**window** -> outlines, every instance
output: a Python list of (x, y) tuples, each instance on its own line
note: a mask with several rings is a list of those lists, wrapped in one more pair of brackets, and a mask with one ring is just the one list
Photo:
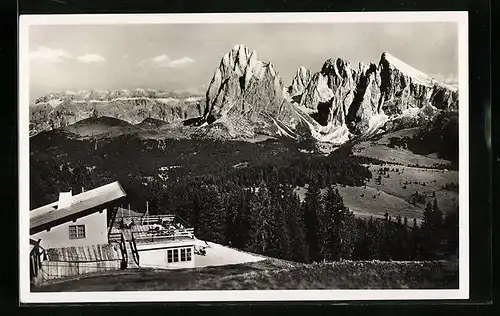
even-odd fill
[(170, 249), (168, 250), (167, 251), (167, 262), (169, 263), (173, 262), (173, 251), (174, 250)]
[(85, 225), (73, 225), (69, 226), (69, 238), (72, 239), (82, 239), (86, 237), (85, 230)]
[(191, 261), (192, 259), (192, 253), (191, 248), (182, 248), (178, 249), (168, 249), (167, 252), (167, 261), (168, 263), (179, 262)]

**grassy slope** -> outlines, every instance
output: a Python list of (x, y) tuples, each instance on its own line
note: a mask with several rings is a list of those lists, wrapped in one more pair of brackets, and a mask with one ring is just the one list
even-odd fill
[[(432, 154), (425, 156), (416, 154), (406, 149), (389, 147), (390, 138), (412, 137), (419, 128), (409, 128), (385, 134), (373, 140), (362, 142), (353, 146), (353, 155), (365, 156), (385, 161), (386, 165), (368, 165), (373, 175), (365, 187), (339, 187), (346, 205), (359, 216), (382, 216), (385, 212), (394, 217), (398, 215), (405, 216), (410, 220), (414, 218), (420, 221), (425, 204), (410, 205), (411, 195), (417, 192), (426, 196), (426, 200), (432, 202), (435, 196), (442, 211), (447, 212), (453, 209), (458, 203), (458, 193), (444, 190), (443, 186), (448, 183), (458, 183), (458, 171), (444, 169), (442, 165), (449, 165), (449, 161), (437, 158)], [(380, 185), (375, 180), (378, 176), (377, 171), (381, 168), (389, 167), (389, 179), (382, 175), (382, 180)], [(422, 167), (410, 167), (418, 164)], [(399, 171), (392, 171), (392, 169), (399, 169)], [(375, 192), (376, 198), (372, 198)]]
[[(384, 213), (387, 212), (390, 216), (395, 217), (399, 214), (403, 217), (407, 217), (410, 222), (414, 217), (419, 221), (422, 217), (423, 209), (412, 205), (403, 199), (399, 197), (386, 193), (383, 189), (379, 189), (368, 186), (358, 187), (344, 186), (346, 187), (339, 186), (338, 188), (343, 198), (344, 203), (358, 217), (368, 218), (371, 216), (380, 218), (384, 218)], [(301, 187), (296, 190), (301, 200), (303, 200), (308, 189)]]
[(409, 221), (414, 218), (421, 219), (423, 211), (421, 208), (412, 205), (403, 199), (387, 193), (381, 189), (379, 189), (368, 186), (364, 187), (339, 187), (339, 191), (342, 195), (345, 203), (356, 215), (366, 217), (372, 216), (382, 218), (386, 212), (391, 216), (394, 217), (399, 214), (403, 217), (407, 217)]
[(348, 261), (331, 263), (305, 264), (290, 263), (273, 259), (269, 259), (264, 261), (246, 264), (195, 269), (171, 270), (156, 270), (152, 269), (119, 271), (112, 273), (90, 276), (78, 279), (49, 284), (39, 287), (32, 287), (33, 292), (46, 292), (69, 291), (75, 292), (86, 291), (129, 291), (146, 290), (150, 291), (181, 290), (249, 290), (324, 289), (375, 289), (390, 288), (394, 289), (423, 288), (431, 289), (440, 288), (458, 288), (458, 271), (456, 265), (448, 262), (354, 262)]
[[(422, 218), (423, 210), (426, 206), (422, 204), (410, 205), (411, 195), (417, 192), (426, 196), (426, 200), (432, 202), (434, 199), (433, 192), (442, 211), (445, 213), (453, 209), (458, 203), (458, 193), (446, 190), (441, 187), (448, 183), (458, 183), (458, 172), (453, 170), (428, 169), (387, 164), (383, 165), (369, 165), (369, 168), (374, 177), (368, 181), (367, 185), (362, 187), (338, 186), (339, 191), (343, 197), (345, 205), (349, 207), (357, 216), (364, 217), (374, 216), (375, 217), (383, 217), (385, 211), (394, 218), (399, 215), (404, 218), (406, 216), (410, 222), (415, 218), (419, 222)], [(388, 171), (389, 179), (382, 175), (381, 185), (374, 180), (378, 175), (378, 169), (387, 167), (391, 170), (396, 168), (400, 171)], [(307, 189), (303, 187), (299, 187), (296, 191), (303, 201)], [(405, 190), (405, 182), (408, 183)]]
[[(427, 200), (432, 202), (434, 200), (433, 193), (434, 191), (438, 204), (443, 212), (447, 212), (453, 209), (458, 202), (458, 193), (450, 191), (444, 190), (443, 186), (448, 183), (458, 183), (458, 171), (453, 170), (433, 169), (420, 168), (401, 166), (396, 166), (388, 164), (380, 166), (369, 166), (374, 176), (366, 185), (380, 190), (386, 193), (404, 200), (409, 201), (411, 195), (417, 192), (425, 195)], [(376, 183), (375, 178), (378, 177), (377, 171), (382, 167), (387, 167), (391, 169), (399, 169), (399, 172), (388, 171), (389, 178), (385, 178), (382, 174), (382, 180), (380, 185)], [(425, 208), (425, 205), (417, 204), (418, 208)], [(406, 182), (406, 189), (404, 188)]]

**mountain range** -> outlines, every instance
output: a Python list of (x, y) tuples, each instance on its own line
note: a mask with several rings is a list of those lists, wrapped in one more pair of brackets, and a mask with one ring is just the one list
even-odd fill
[(315, 72), (300, 66), (291, 83), (286, 85), (272, 63), (260, 60), (256, 52), (243, 45), (237, 45), (224, 55), (215, 71), (205, 96), (152, 90), (86, 91), (53, 93), (38, 99), (30, 107), (30, 134), (66, 126), (85, 119), (107, 116), (123, 120), (132, 124), (138, 124), (147, 119), (161, 120), (167, 124), (154, 124), (156, 128), (170, 128), (179, 124), (191, 126), (188, 134), (227, 139), (251, 140), (260, 136), (277, 137), (282, 136), (298, 139), (312, 139), (320, 143), (340, 145), (354, 138), (372, 135), (376, 132), (421, 125), (431, 120), (442, 111), (458, 111), (458, 89), (438, 81), (386, 52), (382, 53), (378, 63), (353, 65), (343, 58), (332, 58), (325, 61), (321, 69)]
[(30, 136), (45, 130), (61, 128), (92, 117), (113, 117), (134, 124), (139, 124), (147, 118), (159, 119), (167, 123), (175, 123), (202, 115), (204, 96), (185, 92), (167, 92), (150, 89), (139, 89), (129, 90), (108, 91), (94, 90), (68, 91), (52, 93), (37, 99), (30, 107)]

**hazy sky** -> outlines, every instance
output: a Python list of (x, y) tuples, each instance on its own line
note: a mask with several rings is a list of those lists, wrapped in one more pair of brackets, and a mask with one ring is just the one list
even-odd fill
[(386, 51), (418, 69), (430, 74), (441, 80), (458, 76), (458, 31), (456, 23), (352, 24), (333, 24), (195, 24), (67, 26), (30, 26), (30, 100), (47, 93), (61, 90), (150, 88), (168, 91), (190, 89), (199, 89), (208, 85), (222, 56), (238, 43), (256, 50), (260, 60), (272, 62), (286, 84), (290, 83), (297, 68), (303, 66), (318, 72), (327, 58), (343, 57), (356, 65), (360, 61), (378, 63), (382, 52)]

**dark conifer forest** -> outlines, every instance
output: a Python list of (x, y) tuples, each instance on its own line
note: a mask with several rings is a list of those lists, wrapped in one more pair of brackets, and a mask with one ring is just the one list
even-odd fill
[[(70, 134), (55, 130), (38, 134), (30, 139), (30, 195), (31, 209), (56, 201), (59, 191), (72, 189), (75, 194), (83, 188), (89, 189), (118, 180), (127, 193), (127, 199), (133, 209), (142, 212), (148, 200), (151, 214), (177, 214), (194, 227), (197, 237), (266, 256), (307, 263), (311, 262), (349, 260), (425, 260), (448, 259), (458, 254), (458, 210), (443, 215), (437, 202), (427, 204), (421, 225), (409, 218), (358, 218), (346, 207), (336, 185), (363, 186), (373, 175), (363, 164), (378, 164), (376, 159), (353, 156), (347, 151), (337, 151), (327, 156), (301, 153), (294, 142), (283, 140), (270, 140), (258, 143), (198, 139), (184, 140), (166, 139), (162, 140), (144, 139), (131, 135), (102, 139), (76, 139)], [(308, 191), (302, 202), (296, 194), (295, 187), (308, 185)]]

